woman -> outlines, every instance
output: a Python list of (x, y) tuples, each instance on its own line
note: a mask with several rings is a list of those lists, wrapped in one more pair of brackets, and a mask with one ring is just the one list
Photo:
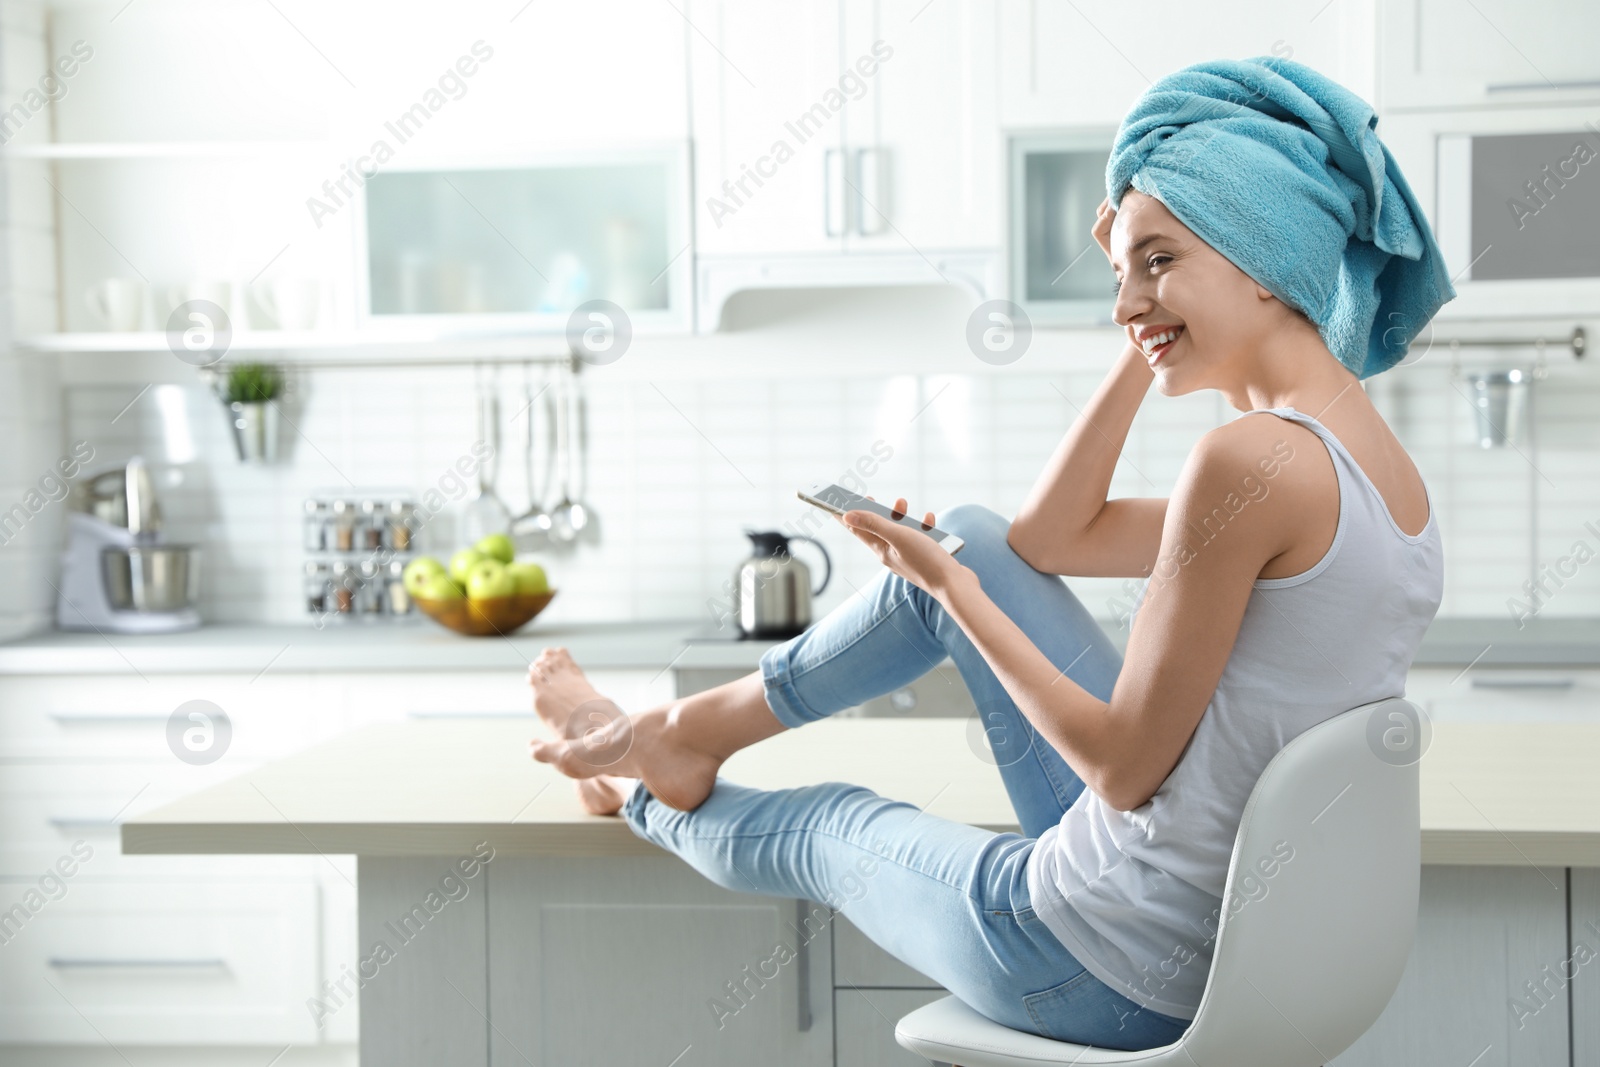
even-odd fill
[[(1405, 673), (1443, 592), (1440, 536), (1423, 479), (1357, 383), (1394, 364), (1451, 290), (1424, 219), (1359, 99), (1298, 63), (1264, 59), (1201, 64), (1163, 79), (1142, 96), (1117, 133), (1095, 235), (1119, 278), (1114, 313), (1129, 341), (1012, 523), (982, 507), (959, 505), (937, 519), (967, 545), (953, 557), (916, 532), (856, 510), (842, 521), (887, 567), (874, 585), (793, 639), (770, 648), (748, 678), (626, 717), (592, 688), (563, 649), (546, 649), (530, 670), (535, 706), (556, 737), (532, 742), (532, 755), (574, 777), (588, 811), (623, 814), (636, 833), (678, 854), (720, 886), (825, 901), (869, 866), (868, 891), (840, 909), (871, 939), (999, 1023), (1050, 1037), (1132, 1051), (1173, 1043), (1194, 1017), (1209, 969), (1229, 858), (1245, 802), (1263, 767), (1297, 733), (1352, 707), (1403, 693)], [(939, 819), (845, 782), (761, 792), (716, 777), (733, 751), (908, 684), (949, 654), (980, 711), (1023, 832), (998, 834)], [(1105, 499), (1120, 447), (1152, 380), (1167, 397), (1215, 388), (1243, 413), (1198, 441), (1169, 499)], [(1060, 575), (1145, 576), (1124, 660)]]

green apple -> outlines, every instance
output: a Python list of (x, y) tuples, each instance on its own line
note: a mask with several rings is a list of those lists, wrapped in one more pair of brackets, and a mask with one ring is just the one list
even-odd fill
[[(445, 601), (459, 599), (464, 595), (461, 587), (446, 573), (442, 570), (426, 576), (412, 595), (420, 599)], [(408, 576), (406, 583), (409, 589), (410, 584)]]
[(473, 547), (477, 552), (486, 557), (494, 559), (504, 564), (510, 564), (514, 557), (515, 550), (512, 542), (505, 533), (494, 533), (481, 538)]
[(468, 580), (468, 574), (474, 566), (485, 558), (483, 554), (472, 548), (464, 548), (454, 553), (451, 557), (448, 568), (449, 574), (458, 584), (465, 586)]
[(474, 600), (491, 599), (512, 596), (517, 587), (511, 573), (503, 563), (493, 559), (481, 559), (469, 571), (467, 586), (468, 597)]
[(446, 568), (437, 560), (431, 557), (420, 557), (411, 561), (405, 568), (403, 574), (403, 584), (408, 593), (414, 597), (424, 595), (421, 590), (428, 579), (436, 575), (447, 576)]
[(509, 568), (516, 585), (516, 592), (520, 595), (535, 595), (549, 592), (549, 586), (546, 572), (539, 564), (530, 562), (512, 563)]

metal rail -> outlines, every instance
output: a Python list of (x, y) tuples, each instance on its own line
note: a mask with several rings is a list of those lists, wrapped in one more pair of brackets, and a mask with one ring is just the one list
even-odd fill
[(1586, 353), (1587, 343), (1586, 330), (1581, 326), (1577, 326), (1568, 337), (1559, 339), (1535, 338), (1507, 339), (1503, 338), (1460, 338), (1450, 339), (1434, 338), (1432, 346), (1443, 346), (1453, 350), (1461, 348), (1476, 347), (1524, 348), (1529, 347), (1568, 347), (1576, 359), (1582, 359)]

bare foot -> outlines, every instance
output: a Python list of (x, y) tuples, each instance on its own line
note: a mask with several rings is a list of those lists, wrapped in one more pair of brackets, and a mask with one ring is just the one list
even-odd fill
[(585, 809), (595, 814), (616, 814), (640, 778), (654, 796), (678, 810), (691, 811), (710, 795), (722, 758), (687, 745), (671, 724), (667, 709), (655, 709), (630, 716), (594, 688), (564, 648), (545, 649), (528, 671), (536, 711), (556, 737), (530, 741), (530, 753), (537, 761), (549, 763), (576, 781), (579, 798)]
[(619, 707), (595, 689), (564, 647), (546, 647), (530, 666), (527, 678), (533, 693), (533, 707), (538, 715), (558, 738), (576, 738), (623, 715)]

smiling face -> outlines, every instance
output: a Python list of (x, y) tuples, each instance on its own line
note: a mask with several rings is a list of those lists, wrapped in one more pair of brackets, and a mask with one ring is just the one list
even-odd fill
[(1234, 389), (1252, 378), (1256, 364), (1275, 338), (1281, 338), (1287, 320), (1303, 319), (1181, 223), (1159, 200), (1131, 189), (1124, 195), (1110, 232), (1111, 257), (1119, 282), (1113, 317), (1152, 362), (1158, 388), (1165, 395), (1179, 395), (1205, 388)]

